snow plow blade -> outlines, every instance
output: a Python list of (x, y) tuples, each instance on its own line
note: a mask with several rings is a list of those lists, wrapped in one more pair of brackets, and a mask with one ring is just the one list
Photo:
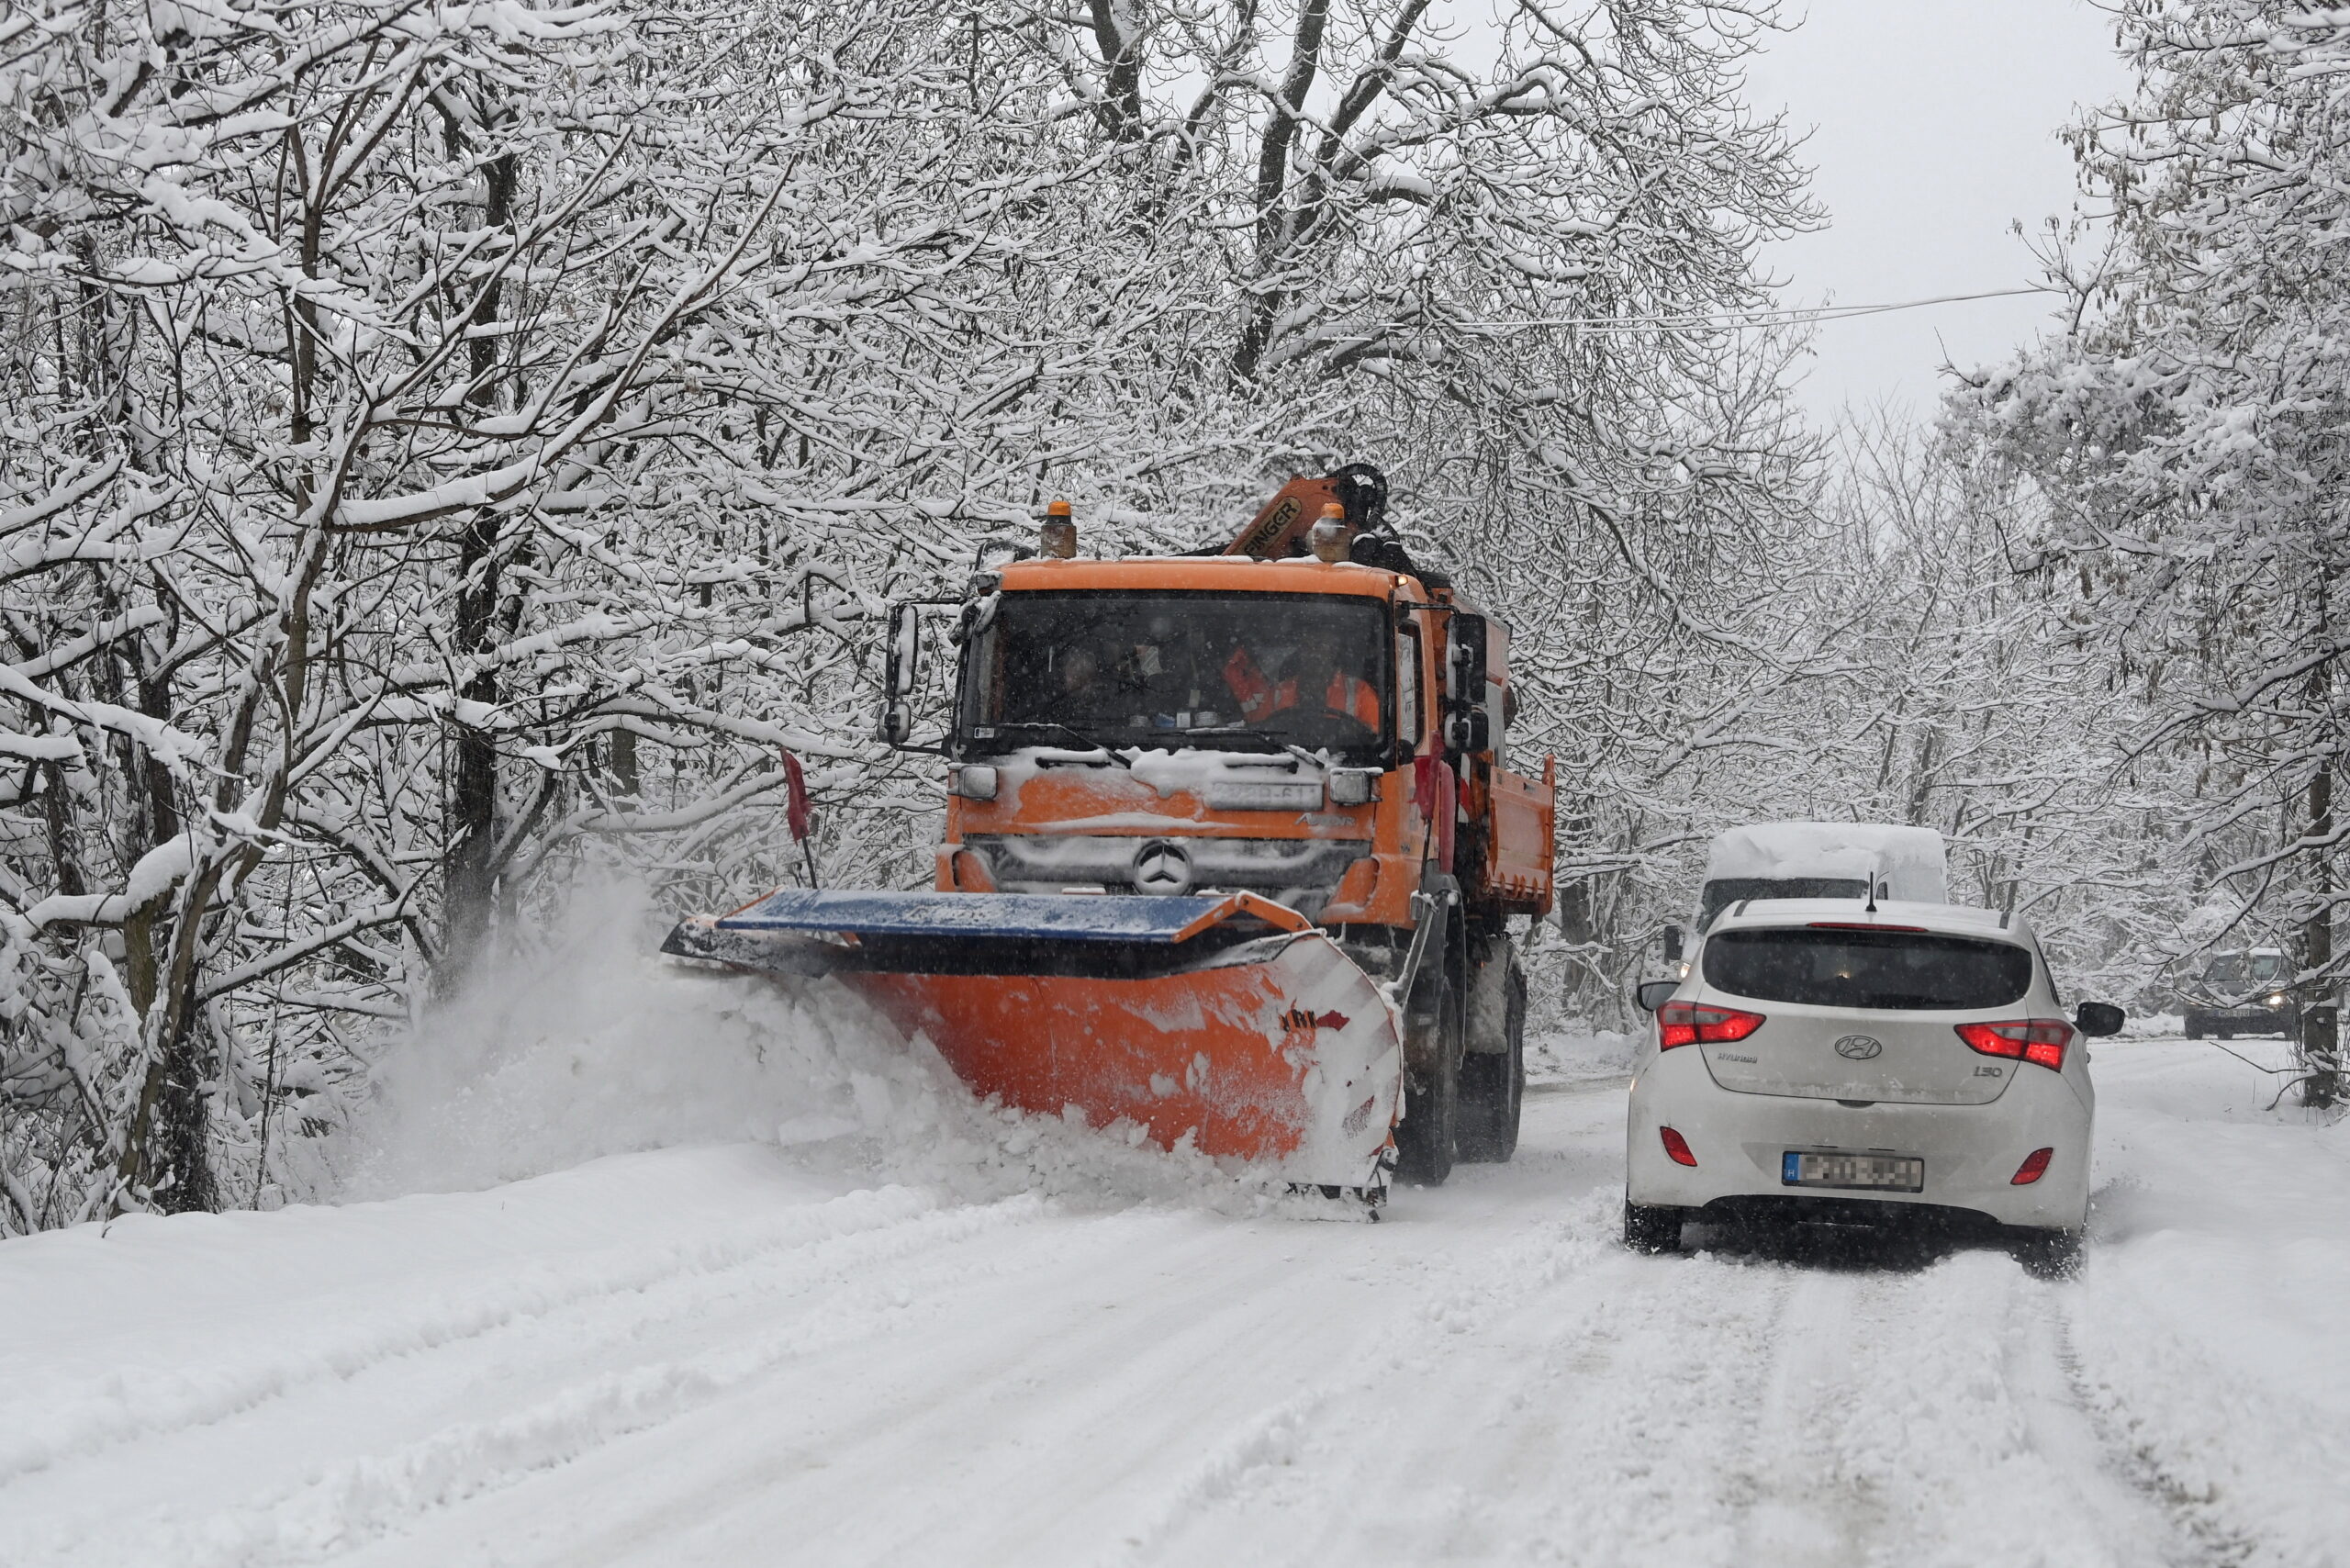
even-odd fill
[(1251, 895), (1152, 897), (784, 890), (728, 916), (682, 921), (662, 950), (787, 976), (834, 975), (861, 993), (904, 1032), (923, 1034), (974, 1091), (1031, 1112), (1063, 1115), (1073, 1106), (1095, 1127), (1130, 1120), (1163, 1147), (1244, 1159), (1294, 1184), (1377, 1191), (1383, 1186), (1402, 1083), (1401, 1021), (1383, 991), (1332, 940), (1292, 910)]

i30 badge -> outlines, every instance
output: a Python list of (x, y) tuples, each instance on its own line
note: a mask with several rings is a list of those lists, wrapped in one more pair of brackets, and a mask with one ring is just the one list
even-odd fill
[(1834, 1048), (1839, 1055), (1852, 1059), (1868, 1059), (1877, 1057), (1883, 1049), (1882, 1042), (1869, 1036), (1855, 1034), (1841, 1037), (1834, 1042)]

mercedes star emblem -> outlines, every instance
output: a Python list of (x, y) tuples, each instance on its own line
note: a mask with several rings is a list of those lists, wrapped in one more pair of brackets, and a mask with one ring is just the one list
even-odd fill
[(1194, 877), (1189, 852), (1180, 844), (1164, 840), (1152, 840), (1139, 847), (1133, 861), (1132, 880), (1138, 893), (1163, 896), (1181, 896), (1190, 892)]
[(1865, 1035), (1854, 1034), (1841, 1037), (1834, 1042), (1834, 1048), (1839, 1055), (1852, 1059), (1868, 1059), (1877, 1057), (1883, 1049), (1882, 1042), (1875, 1038)]

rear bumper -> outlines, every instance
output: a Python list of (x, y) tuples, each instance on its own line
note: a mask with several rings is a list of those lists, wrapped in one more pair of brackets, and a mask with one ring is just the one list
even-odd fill
[[(1814, 1207), (1826, 1215), (1857, 1216), (1908, 1206), (1923, 1221), (1934, 1211), (1965, 1211), (2008, 1226), (2077, 1229), (2086, 1222), (2092, 1121), (2090, 1110), (2062, 1077), (2037, 1070), (2019, 1076), (1996, 1103), (1970, 1106), (1879, 1104), (1861, 1109), (1829, 1100), (1732, 1092), (1717, 1085), (1695, 1048), (1650, 1054), (1633, 1085), (1628, 1119), (1627, 1195), (1634, 1203), (1696, 1208), (1726, 1200), (1773, 1200), (1749, 1208)], [(1915, 1194), (1787, 1186), (1780, 1175), (1787, 1150), (1884, 1151), (1923, 1159), (1925, 1188)], [(2015, 1186), (2011, 1179), (2026, 1157), (2041, 1147), (2056, 1150), (2045, 1173), (2032, 1185)], [(1695, 1168), (1677, 1164), (1665, 1154), (1660, 1129), (1669, 1125), (1681, 1134), (1698, 1161)]]

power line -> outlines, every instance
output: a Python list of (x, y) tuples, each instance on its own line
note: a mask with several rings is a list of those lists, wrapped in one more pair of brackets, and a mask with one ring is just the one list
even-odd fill
[(1462, 321), (1461, 326), (1496, 330), (1561, 327), (1603, 330), (1734, 330), (1849, 319), (1957, 303), (2058, 292), (2046, 285), (2029, 286), (1903, 301), (1844, 306), (1793, 307), (1716, 316), (1704, 315), (1585, 317)]

